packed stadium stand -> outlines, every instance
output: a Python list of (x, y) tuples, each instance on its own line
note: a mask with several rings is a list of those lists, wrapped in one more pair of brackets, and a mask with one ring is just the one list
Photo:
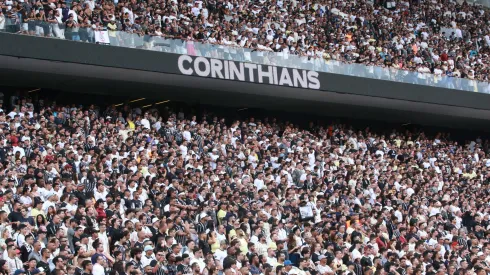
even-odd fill
[(483, 1), (434, 1), (244, 0), (64, 0), (0, 0), (0, 275), (190, 275), (490, 275), (490, 146), (488, 130), (490, 119), (490, 87), (488, 83), (490, 44), (489, 2)]
[(24, 90), (4, 88), (0, 117), (1, 140), (0, 149), (1, 170), (0, 231), (0, 273), (5, 274), (339, 274), (457, 274), (464, 272), (486, 273), (488, 257), (488, 168), (490, 164), (488, 141), (474, 134), (460, 135), (407, 126), (403, 127), (375, 122), (363, 122), (372, 127), (355, 126), (320, 118), (313, 122), (290, 115), (267, 112), (258, 113), (212, 106), (194, 107), (169, 101), (154, 102), (141, 99), (106, 105), (111, 97), (89, 96), (79, 101), (95, 104), (66, 104), (74, 97), (42, 89)]
[[(142, 37), (145, 43), (144, 47), (156, 47), (151, 42), (156, 38), (176, 39), (184, 42), (182, 46), (189, 55), (206, 55), (207, 48), (199, 43), (237, 48), (243, 48), (261, 52), (274, 52), (277, 56), (286, 57), (290, 55), (307, 57), (306, 63), (316, 63), (316, 59), (328, 60), (405, 70), (421, 73), (431, 73), (437, 76), (459, 77), (488, 82), (488, 72), (490, 39), (488, 25), (490, 8), (456, 1), (340, 1), (336, 0), (322, 1), (216, 1), (113, 1), (16, 1), (2, 1), (2, 11), (0, 15), (0, 31), (95, 43), (110, 44), (116, 46), (134, 46), (136, 37)], [(237, 50), (230, 49), (226, 54), (236, 54)], [(247, 51), (243, 58), (251, 58)]]

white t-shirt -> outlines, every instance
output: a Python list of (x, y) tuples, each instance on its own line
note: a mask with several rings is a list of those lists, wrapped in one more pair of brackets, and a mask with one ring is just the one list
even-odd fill
[(187, 156), (188, 148), (184, 145), (180, 145), (179, 150), (180, 148), (181, 153), (183, 156)]
[(197, 7), (193, 7), (192, 10), (193, 15), (197, 17), (200, 13), (200, 9)]
[(67, 202), (66, 209), (68, 212), (76, 211), (78, 207), (79, 206), (75, 204), (73, 205), (72, 205), (68, 203)]
[(14, 238), (18, 247), (20, 248), (25, 242), (25, 236), (22, 234), (19, 233), (15, 235)]
[(146, 128), (147, 129), (151, 129), (150, 125), (150, 121), (149, 123), (148, 119), (144, 118), (140, 121), (142, 125), (142, 126)]
[(277, 259), (274, 257), (267, 257), (267, 263), (274, 267), (278, 265)]
[(106, 201), (106, 197), (108, 193), (105, 189), (103, 192), (99, 192), (98, 190), (95, 190), (94, 195), (96, 201), (98, 201), (100, 199), (104, 201)]
[(14, 270), (22, 269), (23, 267), (22, 261), (17, 257), (16, 257), (12, 259), (10, 257), (6, 257), (5, 259), (7, 263), (9, 268), (9, 269), (14, 272), (9, 273), (12, 274), (16, 271)]
[(205, 264), (203, 260), (201, 259), (197, 259), (193, 258), (195, 259), (191, 260), (190, 264), (192, 267), (193, 263), (197, 263), (199, 266), (201, 274), (202, 273), (205, 267)]
[(353, 260), (360, 259), (362, 258), (362, 254), (356, 249), (355, 248), (352, 252), (352, 258)]
[(95, 275), (105, 275), (105, 272), (103, 267), (98, 263), (94, 264), (93, 267), (92, 274)]
[(260, 190), (264, 188), (264, 181), (260, 179), (255, 179), (254, 182), (254, 186), (258, 187), (257, 188), (257, 190)]
[(147, 255), (143, 255), (141, 258), (141, 262), (143, 267), (145, 267), (149, 265), (150, 265), (150, 263), (154, 260), (155, 260), (153, 253), (149, 258)]
[(227, 252), (225, 251), (223, 251), (219, 249), (214, 253), (214, 257), (222, 264), (225, 257), (226, 258), (227, 256)]
[(427, 243), (429, 246), (433, 246), (439, 243), (438, 242), (438, 241), (434, 239), (433, 240), (432, 238), (428, 240)]
[(47, 213), (50, 206), (52, 206), (56, 208), (56, 206), (53, 202), (49, 201), (45, 201), (42, 207), (42, 210), (46, 213)]
[(15, 116), (16, 114), (17, 116), (17, 113), (13, 111), (11, 112), (6, 116), (8, 116), (12, 118), (12, 120)]
[(190, 132), (186, 130), (187, 131), (183, 131), (183, 138), (187, 141), (191, 141), (191, 134)]
[(319, 264), (318, 263), (317, 268), (320, 274), (331, 273), (333, 273), (333, 270), (327, 265), (323, 266)]
[(217, 238), (218, 242), (224, 241), (226, 240), (226, 236), (223, 234), (221, 234), (217, 233), (216, 236), (217, 234)]

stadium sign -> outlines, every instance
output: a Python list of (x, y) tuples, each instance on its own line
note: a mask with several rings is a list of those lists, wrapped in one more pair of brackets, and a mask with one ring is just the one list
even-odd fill
[(195, 57), (187, 55), (181, 55), (178, 59), (178, 66), (180, 73), (187, 75), (216, 78), (218, 79), (235, 80), (247, 82), (285, 86), (310, 89), (320, 89), (320, 82), (318, 78), (318, 72), (314, 71), (256, 64), (201, 57)]

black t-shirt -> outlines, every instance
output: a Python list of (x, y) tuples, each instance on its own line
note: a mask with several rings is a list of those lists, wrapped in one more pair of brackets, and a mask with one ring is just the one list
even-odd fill
[(76, 243), (81, 241), (81, 239), (75, 236), (73, 236), (72, 240), (74, 248), (75, 248), (75, 254), (77, 254), (77, 253), (80, 248), (80, 246), (77, 246)]
[(32, 247), (28, 247), (24, 244), (21, 248), (20, 250), (21, 252), (21, 257), (20, 257), (22, 261), (23, 263), (24, 261), (24, 263), (28, 261), (28, 257), (29, 255), (32, 251)]
[(226, 269), (231, 267), (233, 263), (237, 262), (236, 261), (232, 256), (228, 256), (224, 258), (223, 263), (223, 268)]
[(315, 251), (312, 255), (312, 261), (315, 263), (319, 261), (318, 258), (321, 254), (317, 254)]
[(137, 241), (136, 243), (135, 241), (134, 247), (136, 247), (143, 248), (144, 242), (141, 242)]
[(41, 261), (38, 262), (36, 267), (39, 269), (39, 268), (43, 268), (46, 273), (46, 275), (51, 274), (49, 266), (49, 264), (45, 262)]
[[(8, 215), (8, 219), (12, 222), (18, 222), (22, 221), (23, 218), (21, 213), (19, 212), (14, 212), (16, 211), (12, 212)], [(15, 224), (11, 227), (15, 230), (17, 230), (17, 225)]]
[(20, 221), (21, 222), (26, 222), (30, 224), (32, 226), (36, 225), (35, 224), (34, 219), (31, 217), (26, 218), (22, 217)]
[(75, 275), (82, 275), (87, 273), (83, 273), (85, 272), (79, 267), (76, 267), (75, 270)]
[(109, 217), (110, 217), (114, 215), (114, 211), (109, 209), (106, 209), (105, 212), (108, 218)]
[(8, 219), (12, 222), (14, 222), (21, 221), (23, 218), (21, 213), (20, 212), (16, 212), (15, 211), (11, 212), (8, 216)]
[(115, 229), (117, 228), (110, 227), (108, 230), (108, 235), (111, 236), (112, 236), (112, 243), (114, 243), (122, 238), (122, 233), (123, 231), (119, 228)]
[(206, 255), (210, 253), (211, 253), (211, 249), (209, 243), (205, 241), (201, 240), (200, 239), (198, 245), (200, 249), (202, 249), (203, 254)]
[(362, 256), (364, 257), (362, 257), (360, 262), (363, 267), (369, 267), (373, 266), (373, 265), (372, 261), (370, 257)]
[(104, 185), (110, 188), (112, 188), (114, 186), (114, 182), (110, 180), (106, 179), (105, 181), (104, 179)]
[(139, 200), (132, 200), (130, 203), (131, 209), (141, 209), (142, 207), (142, 202)]
[(166, 235), (166, 234), (159, 231), (151, 237), (151, 241), (156, 245), (158, 243), (158, 239), (162, 237), (163, 239)]
[(79, 205), (83, 207), (85, 206), (85, 202), (87, 198), (87, 195), (82, 190), (82, 192), (77, 190), (77, 191), (74, 192), (75, 197), (77, 197)]

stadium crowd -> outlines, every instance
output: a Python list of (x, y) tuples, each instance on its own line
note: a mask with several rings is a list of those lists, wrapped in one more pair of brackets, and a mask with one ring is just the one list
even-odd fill
[(108, 29), (110, 44), (130, 46), (135, 34), (141, 35), (148, 42), (153, 37), (175, 38), (186, 42), (182, 46), (187, 54), (209, 55), (209, 48), (196, 43), (201, 42), (236, 48), (246, 48), (264, 52), (276, 52), (282, 55), (299, 55), (314, 59), (338, 60), (344, 62), (380, 66), (432, 74), (488, 81), (490, 59), (489, 8), (457, 1), (441, 0), (426, 1), (378, 0), (373, 1), (363, 0), (306, 0), (242, 1), (203, 0), (185, 1), (181, 0), (155, 1), (116, 0), (112, 1), (88, 0), (0, 0), (0, 30), (91, 42), (95, 41), (95, 31)]
[(57, 106), (45, 101), (17, 98), (14, 108), (0, 110), (0, 275), (127, 274), (183, 275), (188, 274), (253, 275), (257, 274), (320, 275), (363, 275), (376, 274), (399, 275), (488, 274), (490, 267), (489, 143), (478, 137), (464, 144), (453, 141), (448, 133), (430, 137), (421, 132), (396, 132), (376, 133), (368, 128), (361, 130), (340, 124), (322, 127), (312, 124), (304, 128), (274, 119), (231, 121), (205, 113), (198, 117), (166, 108), (159, 112), (154, 106), (143, 109), (127, 105), (98, 108), (94, 106)]

